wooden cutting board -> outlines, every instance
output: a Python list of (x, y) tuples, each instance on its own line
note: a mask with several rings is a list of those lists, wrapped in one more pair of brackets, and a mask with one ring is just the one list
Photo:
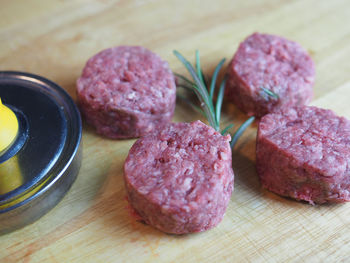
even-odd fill
[[(0, 262), (286, 262), (350, 262), (350, 204), (313, 206), (280, 197), (261, 188), (255, 170), (255, 147), (256, 125), (249, 128), (239, 143), (233, 156), (233, 165), (235, 173), (235, 190), (223, 221), (218, 227), (203, 233), (178, 236), (165, 234), (134, 220), (128, 213), (122, 176), (122, 165), (134, 140), (109, 140), (96, 135), (90, 127), (84, 125), (83, 136), (83, 163), (77, 180), (65, 198), (50, 212), (35, 223), (15, 232), (0, 237)], [(231, 58), (241, 40), (255, 31), (277, 34), (298, 42), (308, 50), (315, 61), (317, 71), (313, 104), (333, 110), (350, 119), (350, 2), (346, 0), (305, 0), (291, 1), (275, 0), (253, 1), (200, 1), (152, 0), (148, 1), (76, 0), (72, 1), (54, 0), (2, 0), (0, 11), (0, 70), (12, 70), (25, 71), (45, 76), (61, 85), (75, 100), (75, 83), (87, 59), (104, 48), (124, 44), (145, 46), (167, 60), (175, 72), (186, 73), (172, 53), (173, 48), (179, 50), (187, 57), (193, 58), (195, 49), (201, 50), (204, 73), (211, 74), (215, 66), (222, 57)], [(178, 101), (174, 121), (192, 121), (201, 117), (184, 104)], [(247, 118), (232, 105), (228, 104), (224, 108), (224, 122), (241, 123)]]

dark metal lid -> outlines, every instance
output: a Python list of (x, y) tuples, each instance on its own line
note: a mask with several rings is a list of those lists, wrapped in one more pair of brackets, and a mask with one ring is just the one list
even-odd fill
[(11, 108), (15, 113), (19, 122), (19, 135), (14, 143), (0, 158), (0, 213), (13, 209), (39, 196), (49, 186), (45, 186), (47, 182), (54, 182), (72, 162), (80, 145), (82, 129), (80, 114), (71, 97), (58, 85), (42, 77), (22, 72), (5, 71), (0, 73), (0, 97), (5, 105)]

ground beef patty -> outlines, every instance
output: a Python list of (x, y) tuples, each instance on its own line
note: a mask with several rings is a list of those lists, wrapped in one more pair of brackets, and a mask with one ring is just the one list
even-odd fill
[(176, 92), (174, 77), (166, 62), (162, 61), (157, 55), (142, 47), (125, 46), (121, 46), (104, 50), (89, 59), (83, 71), (82, 75), (77, 82), (77, 95), (80, 108), (87, 122), (95, 127), (98, 133), (111, 138), (128, 138), (137, 137), (146, 134), (155, 128), (169, 122), (173, 115), (175, 106)]
[(212, 128), (199, 121), (191, 123), (174, 123), (169, 125), (164, 129), (158, 132), (150, 134), (140, 139), (132, 146), (124, 166), (124, 174), (128, 198), (131, 205), (145, 222), (165, 232), (179, 234), (204, 231), (216, 226), (222, 219), (226, 210), (233, 188), (233, 178), (231, 150), (229, 143), (230, 136), (223, 136)]
[[(313, 61), (304, 49), (298, 44), (278, 36), (255, 33), (242, 42), (228, 67), (228, 78), (226, 88), (228, 98), (234, 103), (244, 112), (251, 116), (255, 116), (260, 117), (270, 112), (295, 106), (309, 103), (313, 95), (312, 87), (314, 82), (315, 69)], [(262, 87), (271, 91), (278, 95), (278, 99), (268, 96), (262, 92)]]
[(260, 121), (258, 130), (256, 156), (257, 172), (264, 187), (278, 194), (313, 203), (338, 202), (350, 201), (350, 121), (342, 117), (336, 116), (332, 111), (313, 107), (304, 106), (279, 113), (265, 115)]

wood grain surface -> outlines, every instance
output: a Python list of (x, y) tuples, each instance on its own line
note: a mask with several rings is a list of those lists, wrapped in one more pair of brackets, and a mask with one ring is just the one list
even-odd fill
[[(0, 262), (350, 262), (350, 204), (313, 206), (280, 197), (261, 188), (255, 170), (255, 146), (256, 124), (250, 127), (238, 144), (233, 156), (233, 165), (235, 173), (235, 190), (223, 221), (218, 227), (203, 233), (178, 236), (164, 234), (148, 226), (135, 221), (128, 213), (122, 174), (123, 163), (134, 140), (109, 140), (96, 135), (93, 129), (84, 124), (83, 135), (83, 163), (77, 180), (66, 196), (53, 210), (36, 222), (22, 229), (0, 237)], [(298, 42), (309, 51), (316, 64), (315, 98), (312, 104), (331, 109), (350, 119), (350, 2), (346, 0), (299, 0), (295, 1), (277, 0), (250, 1), (222, 0), (214, 1), (138, 0), (134, 1), (90, 0), (0, 0), (0, 70), (13, 70), (29, 72), (47, 77), (62, 86), (75, 100), (75, 83), (87, 59), (102, 49), (122, 44), (146, 46), (167, 61), (175, 72), (186, 73), (171, 51), (176, 49), (192, 59), (196, 48), (201, 51), (204, 71), (209, 75), (222, 57), (230, 59), (243, 39), (255, 31), (277, 34)], [(185, 105), (178, 101), (174, 121), (191, 121), (202, 118)], [(224, 104), (223, 122), (241, 123), (247, 118), (231, 104)]]

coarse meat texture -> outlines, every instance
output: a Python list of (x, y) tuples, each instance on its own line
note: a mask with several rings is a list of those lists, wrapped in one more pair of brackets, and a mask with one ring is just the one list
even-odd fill
[[(268, 113), (296, 106), (301, 106), (307, 104), (311, 101), (313, 94), (313, 86), (315, 74), (315, 69), (313, 61), (306, 51), (297, 43), (278, 36), (266, 34), (255, 33), (243, 40), (228, 67), (228, 78), (226, 88), (226, 94), (229, 100), (233, 102), (239, 109), (251, 116), (261, 117)], [(269, 90), (276, 94), (278, 98), (272, 97), (263, 92), (262, 88)]]
[(199, 121), (191, 123), (176, 123), (170, 124), (163, 129), (141, 138), (132, 146), (124, 166), (124, 177), (129, 201), (131, 205), (146, 223), (166, 233), (182, 234), (205, 231), (215, 226), (222, 220), (232, 193), (234, 177), (232, 167), (231, 149), (229, 144), (230, 136), (223, 136), (212, 128)]
[(120, 46), (104, 50), (89, 59), (84, 68), (81, 76), (77, 82), (77, 92), (78, 102), (83, 115), (88, 123), (95, 127), (98, 133), (111, 138), (128, 138), (137, 137), (144, 135), (157, 128), (170, 122), (175, 109), (176, 91), (175, 79), (167, 63), (158, 56), (145, 48), (134, 46)]
[(332, 111), (315, 107), (304, 106), (284, 111), (280, 113), (274, 113), (266, 115), (260, 121), (258, 130), (256, 156), (257, 172), (263, 186), (269, 190), (278, 194), (306, 201), (312, 204), (317, 203), (334, 203), (350, 201), (350, 121), (342, 117), (336, 116)]

